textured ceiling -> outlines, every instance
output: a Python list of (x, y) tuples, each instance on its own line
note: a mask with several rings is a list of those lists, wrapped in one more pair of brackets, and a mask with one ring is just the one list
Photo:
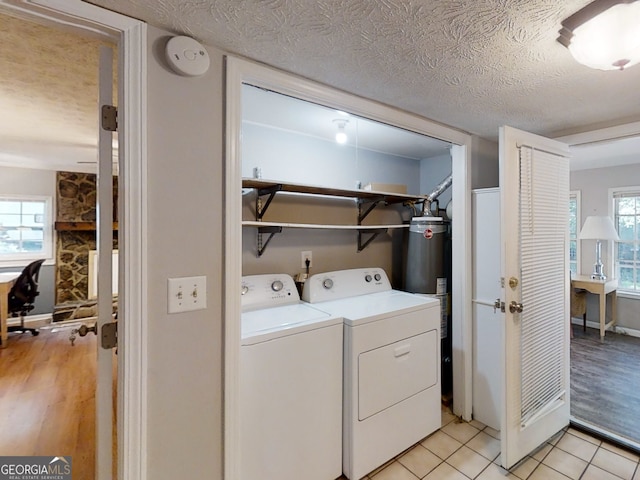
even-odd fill
[[(591, 70), (574, 62), (567, 50), (555, 41), (561, 20), (587, 4), (589, 0), (335, 0), (314, 1), (310, 0), (91, 0), (97, 4), (180, 34), (186, 34), (224, 51), (250, 58), (420, 115), (489, 139), (496, 139), (499, 126), (505, 124), (544, 135), (554, 136), (640, 120), (640, 65), (623, 72)], [(97, 41), (9, 17), (0, 10), (0, 143), (0, 164), (73, 169), (96, 158)]]
[(496, 138), (498, 126), (506, 124), (544, 135), (584, 130), (589, 126), (611, 125), (640, 119), (640, 65), (625, 71), (596, 71), (577, 64), (556, 40), (561, 21), (587, 4), (589, 0), (192, 0), (91, 0), (96, 4), (146, 21), (174, 32), (193, 36), (204, 43), (397, 107), (487, 138)]
[(39, 168), (44, 162), (48, 168), (68, 168), (88, 169), (79, 165), (96, 161), (98, 85), (98, 47), (105, 43), (0, 14), (0, 109), (3, 113), (0, 117), (0, 163), (6, 165), (19, 165)]

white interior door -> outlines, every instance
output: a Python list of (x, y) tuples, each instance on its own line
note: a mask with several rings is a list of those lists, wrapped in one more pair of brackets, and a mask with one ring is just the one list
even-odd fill
[(104, 325), (113, 321), (112, 314), (112, 259), (113, 237), (113, 183), (112, 148), (113, 132), (103, 127), (102, 106), (113, 104), (113, 53), (111, 48), (102, 46), (100, 50), (99, 81), (99, 146), (97, 188), (97, 215), (98, 284), (97, 289), (98, 294), (97, 347), (96, 432), (96, 480), (112, 480), (113, 438), (113, 350), (102, 348), (102, 334)]
[(569, 269), (568, 254), (569, 149), (567, 145), (508, 127), (501, 127), (500, 133), (501, 239), (501, 262), (505, 308), (503, 331), (504, 354), (504, 397), (501, 422), (501, 466), (510, 468), (569, 423)]

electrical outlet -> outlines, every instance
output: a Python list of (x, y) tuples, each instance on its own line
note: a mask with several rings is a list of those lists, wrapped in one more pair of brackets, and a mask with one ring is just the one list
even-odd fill
[(306, 269), (306, 261), (308, 258), (309, 262), (309, 267), (312, 267), (312, 251), (302, 251), (301, 254), (301, 268)]
[(168, 278), (168, 313), (177, 313), (181, 312), (206, 309), (206, 276), (197, 276), (193, 277)]

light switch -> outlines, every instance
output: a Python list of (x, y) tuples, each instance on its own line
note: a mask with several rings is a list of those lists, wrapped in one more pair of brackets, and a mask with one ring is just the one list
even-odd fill
[(193, 277), (168, 278), (168, 313), (177, 313), (181, 312), (206, 309), (206, 276), (197, 276)]

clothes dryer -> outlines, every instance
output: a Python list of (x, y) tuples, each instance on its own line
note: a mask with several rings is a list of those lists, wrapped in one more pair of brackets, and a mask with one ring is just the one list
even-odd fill
[(343, 407), (343, 474), (352, 480), (357, 480), (441, 427), (440, 344), (440, 305), (438, 300), (392, 289), (385, 271), (380, 268), (365, 268), (330, 272), (313, 275), (305, 284), (302, 299), (325, 311), (344, 318), (344, 384)]

